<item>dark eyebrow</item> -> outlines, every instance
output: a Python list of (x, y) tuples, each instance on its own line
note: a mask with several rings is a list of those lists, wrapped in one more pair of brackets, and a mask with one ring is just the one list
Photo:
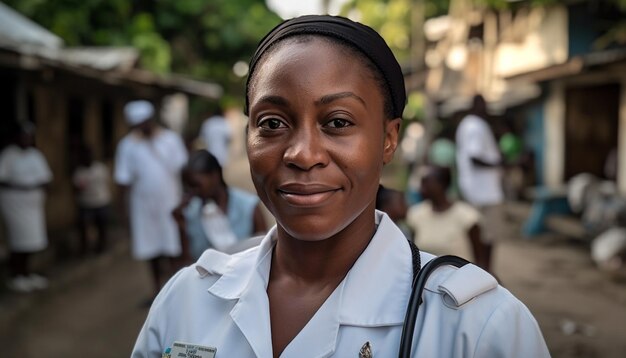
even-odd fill
[(326, 95), (322, 97), (318, 100), (317, 99), (316, 104), (328, 104), (336, 100), (344, 98), (353, 98), (357, 100), (367, 107), (366, 102), (360, 97), (352, 92), (342, 92), (338, 93)]
[(273, 95), (267, 95), (262, 97), (257, 101), (260, 103), (268, 103), (277, 105), (282, 106), (288, 106), (288, 102), (284, 97)]

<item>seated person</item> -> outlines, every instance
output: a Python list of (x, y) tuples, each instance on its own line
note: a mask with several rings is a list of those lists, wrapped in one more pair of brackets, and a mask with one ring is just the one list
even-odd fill
[(229, 246), (258, 234), (267, 231), (267, 226), (262, 213), (259, 200), (257, 196), (239, 189), (227, 186), (222, 175), (222, 169), (216, 158), (206, 150), (199, 150), (191, 155), (190, 159), (185, 169), (185, 178), (189, 185), (189, 191), (179, 206), (174, 210), (173, 214), (178, 225), (183, 247), (183, 257), (195, 260), (208, 248), (224, 250)]

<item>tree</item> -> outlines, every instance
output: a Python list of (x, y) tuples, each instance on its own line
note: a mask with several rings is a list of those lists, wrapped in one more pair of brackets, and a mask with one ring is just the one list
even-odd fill
[(7, 4), (64, 39), (68, 46), (133, 46), (139, 49), (141, 54), (141, 67), (160, 73), (175, 72), (189, 75), (196, 78), (215, 80), (223, 86), (227, 96), (242, 99), (244, 79), (234, 76), (232, 68), (237, 61), (247, 61), (251, 56), (261, 36), (280, 22), (280, 18), (268, 9), (263, 0), (214, 0), (210, 1), (200, 0), (57, 0), (53, 1), (37, 0), (4, 0)]
[(402, 63), (408, 62), (410, 55), (411, 43), (412, 24), (416, 19), (413, 12), (419, 5), (423, 5), (419, 10), (423, 12), (417, 16), (428, 18), (446, 14), (448, 9), (449, 0), (350, 0), (344, 4), (341, 13), (342, 15), (356, 18), (360, 21), (376, 29), (387, 42), (398, 59)]

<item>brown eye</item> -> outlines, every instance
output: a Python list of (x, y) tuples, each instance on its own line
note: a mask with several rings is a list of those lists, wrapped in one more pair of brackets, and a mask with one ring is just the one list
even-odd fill
[(277, 129), (286, 127), (286, 125), (280, 120), (276, 118), (269, 118), (264, 120), (263, 120), (259, 123), (259, 127), (266, 129), (276, 130)]
[(327, 126), (333, 128), (344, 128), (352, 125), (353, 124), (349, 121), (344, 119), (336, 118), (337, 119), (333, 119), (327, 123)]

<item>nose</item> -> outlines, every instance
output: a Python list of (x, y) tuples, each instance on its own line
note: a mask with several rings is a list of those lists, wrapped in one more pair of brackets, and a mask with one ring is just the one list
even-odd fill
[(300, 128), (295, 131), (290, 140), (288, 148), (284, 151), (283, 159), (287, 166), (307, 171), (317, 167), (324, 167), (328, 164), (329, 156), (328, 158), (327, 148), (325, 148), (323, 134), (317, 126), (307, 126), (307, 128)]

